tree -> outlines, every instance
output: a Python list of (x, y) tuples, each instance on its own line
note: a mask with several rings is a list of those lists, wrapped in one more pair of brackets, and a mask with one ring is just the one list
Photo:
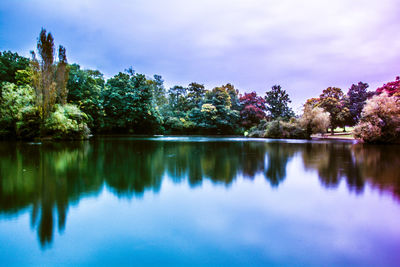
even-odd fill
[(285, 120), (289, 120), (290, 118), (294, 116), (294, 112), (292, 110), (288, 105), (291, 101), (288, 94), (287, 94), (285, 90), (282, 89), (280, 85), (274, 85), (271, 90), (266, 92), (265, 101), (267, 110), (270, 115), (271, 119), (275, 120), (276, 119), (280, 118)]
[(364, 106), (368, 97), (368, 95), (367, 88), (370, 86), (366, 83), (360, 82), (357, 84), (358, 85), (354, 84), (349, 88), (349, 90), (347, 94), (349, 103), (349, 106), (348, 104), (350, 114), (352, 121), (351, 120), (351, 125), (353, 125), (357, 124), (361, 116), (361, 113)]
[(69, 69), (67, 61), (66, 53), (66, 49), (62, 46), (60, 44), (59, 48), (59, 52), (58, 54), (59, 60), (57, 65), (56, 74), (57, 95), (57, 99), (60, 104), (65, 105), (67, 101), (68, 90), (67, 89), (67, 85), (69, 73)]
[(66, 102), (67, 93), (66, 90), (66, 85), (68, 78), (68, 72), (66, 54), (65, 48), (61, 46), (59, 48), (59, 53), (60, 61), (57, 67), (54, 64), (54, 56), (55, 52), (54, 43), (54, 39), (51, 33), (47, 33), (45, 29), (42, 28), (37, 43), (37, 48), (40, 58), (40, 62), (36, 57), (35, 51), (31, 51), (32, 57), (31, 66), (33, 73), (32, 82), (35, 89), (37, 105), (39, 108), (42, 120), (43, 121), (47, 118), (54, 109), (56, 101), (62, 104)]
[(118, 131), (140, 133), (154, 133), (160, 131), (161, 118), (159, 113), (153, 104), (154, 102), (153, 87), (146, 78), (145, 75), (139, 74), (135, 74), (132, 70), (127, 73), (120, 73), (109, 79), (106, 84), (106, 89), (102, 92), (105, 117), (105, 129), (111, 131)]
[(318, 107), (314, 107), (311, 105), (306, 103), (304, 106), (303, 113), (299, 121), (300, 126), (305, 129), (308, 136), (311, 136), (312, 134), (319, 133), (324, 133), (329, 126), (330, 122), (329, 113), (325, 112), (322, 108)]
[(166, 91), (164, 85), (163, 86), (164, 81), (160, 75), (154, 75), (153, 78), (155, 79), (149, 81), (150, 84), (154, 86), (153, 91), (155, 105), (160, 109), (165, 105), (166, 105), (168, 101), (166, 95)]
[(265, 118), (265, 112), (266, 110), (264, 97), (258, 96), (256, 92), (252, 92), (250, 93), (246, 93), (239, 98), (240, 104), (242, 106), (242, 110), (240, 112), (241, 120), (241, 124), (247, 129), (260, 123), (261, 120)]
[[(211, 104), (216, 110), (213, 125), (207, 125), (211, 129), (217, 129), (214, 133), (221, 134), (232, 134), (239, 131), (240, 127), (237, 127), (240, 116), (239, 111), (232, 109), (232, 104), (230, 94), (232, 86), (223, 86), (219, 87), (216, 87), (212, 90), (206, 92), (205, 100), (205, 104)], [(205, 106), (204, 104), (203, 104), (203, 111)]]
[(188, 92), (187, 97), (188, 104), (190, 105), (191, 109), (196, 107), (200, 107), (201, 103), (203, 102), (206, 91), (206, 90), (203, 84), (195, 83), (197, 82), (193, 82), (191, 83), (190, 83), (187, 89)]
[(390, 97), (386, 91), (381, 94), (375, 96), (368, 100), (362, 112), (362, 115), (359, 124), (354, 129), (354, 137), (370, 143), (400, 143), (400, 98), (396, 97)]
[(340, 88), (333, 87), (329, 87), (323, 91), (321, 95), (320, 94), (319, 102), (318, 106), (322, 107), (324, 110), (330, 114), (330, 121), (331, 133), (334, 134), (334, 129), (339, 126), (345, 126), (346, 122), (350, 116), (350, 110), (345, 106), (344, 95)]
[(395, 81), (390, 82), (377, 89), (375, 93), (380, 94), (384, 92), (387, 92), (389, 96), (395, 95), (399, 95), (400, 97), (400, 76), (397, 76), (395, 80)]
[(67, 84), (67, 91), (68, 93), (67, 102), (75, 104), (86, 114), (88, 115), (88, 126), (95, 132), (99, 130), (103, 125), (104, 114), (102, 93), (104, 89), (105, 85), (103, 74), (97, 70), (82, 70), (79, 65), (73, 64), (69, 66), (69, 78)]
[(29, 59), (21, 56), (16, 53), (14, 53), (10, 51), (2, 51), (4, 52), (0, 52), (0, 83), (5, 82), (15, 83), (17, 82), (16, 77), (17, 72), (20, 70), (27, 70), (29, 67)]
[(172, 110), (175, 111), (185, 112), (189, 110), (189, 109), (186, 96), (187, 96), (187, 88), (186, 88), (182, 86), (177, 86), (177, 85), (169, 89), (169, 104)]

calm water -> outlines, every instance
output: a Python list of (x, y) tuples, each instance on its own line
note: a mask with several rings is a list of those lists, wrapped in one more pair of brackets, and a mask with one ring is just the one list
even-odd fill
[(303, 265), (400, 266), (400, 146), (369, 146), (344, 142), (313, 142), (239, 139), (231, 138), (155, 138), (102, 138), (88, 142), (44, 144), (0, 143), (0, 265), (39, 265), (60, 263), (159, 265), (163, 264), (182, 265)]

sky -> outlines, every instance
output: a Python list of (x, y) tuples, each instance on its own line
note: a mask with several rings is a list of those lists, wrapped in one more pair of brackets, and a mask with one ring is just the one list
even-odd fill
[(80, 64), (83, 68), (98, 69), (108, 78), (132, 66), (137, 72), (152, 76), (156, 74), (162, 75), (167, 88), (176, 85), (187, 85), (191, 82), (200, 82), (210, 89), (230, 82), (242, 92), (255, 91), (262, 95), (274, 85), (279, 84), (286, 90), (293, 101), (292, 106), (298, 110), (306, 99), (317, 96), (328, 86), (340, 87), (345, 93), (352, 84), (361, 81), (369, 83), (371, 91), (400, 75), (400, 9), (399, 0), (197, 0), (70, 0), (66, 1), (50, 0), (0, 0), (0, 50), (11, 50), (27, 57), (36, 46), (37, 38), (42, 27), (53, 34), (56, 44), (66, 46), (68, 62)]

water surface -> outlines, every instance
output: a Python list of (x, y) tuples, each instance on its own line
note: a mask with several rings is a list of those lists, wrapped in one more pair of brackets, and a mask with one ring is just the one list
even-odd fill
[(400, 146), (371, 146), (346, 142), (322, 142), (288, 141), (236, 138), (174, 137), (126, 138), (98, 138), (90, 141), (46, 144), (0, 142), (0, 264), (5, 265), (77, 264), (198, 265), (307, 265), (396, 266), (400, 265)]

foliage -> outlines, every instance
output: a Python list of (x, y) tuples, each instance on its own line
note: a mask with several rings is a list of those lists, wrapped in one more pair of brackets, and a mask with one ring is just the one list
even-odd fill
[(241, 124), (247, 129), (248, 129), (260, 123), (260, 121), (264, 119), (266, 115), (265, 114), (266, 109), (265, 104), (265, 100), (261, 96), (257, 96), (257, 92), (252, 92), (250, 93), (246, 93), (239, 98), (240, 104), (242, 108), (240, 112), (241, 120)]
[(318, 106), (322, 107), (324, 110), (330, 114), (330, 125), (332, 133), (335, 128), (339, 126), (345, 126), (348, 121), (350, 117), (350, 112), (346, 105), (346, 100), (342, 91), (340, 88), (333, 87), (329, 87), (323, 91), (321, 95), (320, 94)]
[(70, 104), (62, 105), (57, 104), (55, 107), (55, 111), (46, 119), (45, 124), (44, 130), (46, 135), (50, 135), (55, 139), (86, 139), (89, 137), (90, 131), (86, 124), (87, 118), (86, 114), (80, 111), (78, 107)]
[(350, 88), (347, 94), (349, 103), (348, 102), (348, 106), (351, 118), (351, 125), (353, 125), (357, 124), (361, 116), (361, 113), (364, 106), (368, 97), (368, 95), (367, 88), (370, 86), (366, 83), (360, 82), (357, 85), (353, 84)]
[(353, 133), (355, 137), (369, 143), (400, 143), (400, 98), (392, 96), (391, 97), (385, 92), (368, 100), (362, 112), (362, 116), (358, 125), (354, 129)]
[(152, 84), (148, 83), (144, 75), (131, 72), (129, 74), (120, 72), (120, 73), (111, 78), (107, 81), (105, 90), (102, 93), (105, 116), (104, 125), (105, 130), (136, 133), (155, 133), (161, 131), (161, 127), (162, 119), (158, 111), (153, 105), (153, 89)]
[(7, 83), (3, 83), (0, 98), (0, 135), (5, 136), (15, 136), (16, 130), (16, 125), (18, 121), (21, 117), (21, 114), (24, 108), (34, 104), (35, 98), (34, 90), (30, 86), (26, 85), (18, 86), (14, 84), (6, 82)]
[(75, 64), (69, 66), (69, 77), (67, 85), (68, 96), (66, 101), (78, 105), (81, 111), (88, 115), (88, 125), (93, 132), (99, 131), (103, 127), (104, 121), (104, 115), (102, 93), (105, 86), (103, 75), (99, 70), (82, 70), (79, 65)]
[(2, 51), (4, 52), (0, 52), (0, 83), (4, 82), (17, 83), (16, 74), (19, 70), (25, 70), (29, 68), (29, 59), (21, 56), (16, 53), (14, 53), (10, 51)]
[(329, 113), (325, 112), (322, 108), (317, 107), (313, 107), (312, 104), (307, 104), (307, 102), (304, 106), (303, 113), (300, 119), (299, 120), (299, 125), (304, 129), (305, 129), (308, 137), (316, 133), (324, 133), (329, 126), (330, 121), (329, 117)]
[(201, 110), (203, 121), (200, 125), (200, 127), (210, 133), (219, 134), (232, 134), (241, 132), (241, 130), (236, 127), (239, 121), (240, 115), (238, 110), (233, 109), (231, 99), (237, 99), (236, 91), (234, 90), (232, 85), (228, 84), (220, 87), (216, 87), (211, 91), (207, 91), (205, 98), (204, 103)]
[(205, 85), (193, 82), (191, 83), (190, 83), (187, 89), (188, 94), (187, 95), (187, 101), (190, 107), (189, 108), (191, 109), (200, 107), (204, 98), (206, 91), (204, 86)]
[(381, 94), (381, 93), (385, 92), (390, 96), (397, 94), (395, 95), (400, 95), (400, 76), (397, 76), (395, 80), (396, 81), (393, 81), (383, 85), (383, 86), (378, 88), (376, 91), (377, 94)]
[(266, 106), (266, 108), (271, 118), (271, 119), (275, 120), (280, 118), (284, 120), (288, 120), (292, 117), (294, 116), (294, 112), (292, 110), (288, 105), (291, 101), (286, 91), (282, 89), (280, 85), (274, 85), (271, 90), (266, 92), (265, 100)]

